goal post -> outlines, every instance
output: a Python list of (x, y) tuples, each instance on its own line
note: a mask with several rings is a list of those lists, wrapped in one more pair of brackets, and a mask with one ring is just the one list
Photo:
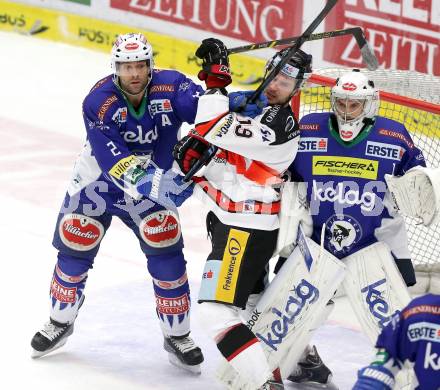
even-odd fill
[[(435, 167), (440, 167), (440, 78), (412, 71), (390, 70), (378, 70), (374, 71), (360, 70), (374, 81), (375, 85), (380, 91), (380, 104), (379, 115), (395, 120), (404, 124), (417, 147), (423, 151), (428, 166)], [(411, 218), (406, 218), (409, 246), (416, 269), (418, 280), (414, 293), (422, 293), (428, 291), (440, 293), (440, 224), (429, 228), (424, 227)], [(330, 89), (335, 83), (337, 78), (352, 69), (346, 68), (328, 68), (315, 70), (300, 93), (292, 99), (292, 108), (299, 118), (310, 113), (330, 111)]]

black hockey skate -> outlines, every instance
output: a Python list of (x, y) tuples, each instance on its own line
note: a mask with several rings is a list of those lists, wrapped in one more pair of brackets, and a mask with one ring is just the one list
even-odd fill
[[(65, 345), (69, 336), (73, 333), (74, 327), (74, 322), (68, 324), (64, 323), (60, 323), (50, 318), (50, 320), (44, 325), (43, 329), (37, 332), (33, 337), (31, 341), (31, 345), (33, 349), (31, 356), (33, 358), (38, 358), (47, 354)], [(83, 293), (79, 302), (78, 311), (83, 304), (86, 296)]]
[(331, 382), (332, 374), (329, 368), (324, 364), (319, 355), (315, 346), (313, 347), (304, 359), (298, 362), (298, 366), (287, 379), (295, 383), (307, 385), (309, 387), (313, 387), (327, 389), (334, 389), (338, 388)]
[(189, 333), (183, 336), (165, 337), (164, 340), (164, 348), (169, 354), (169, 360), (171, 364), (185, 369), (196, 374), (201, 374), (200, 364), (204, 361), (204, 358), (201, 349), (195, 345), (194, 341), (190, 338)]
[(73, 333), (74, 327), (73, 323), (71, 324), (62, 324), (50, 319), (44, 326), (42, 330), (38, 331), (32, 338), (31, 345), (33, 349), (32, 354), (32, 358), (37, 358), (45, 355), (63, 346), (67, 342), (67, 338)]

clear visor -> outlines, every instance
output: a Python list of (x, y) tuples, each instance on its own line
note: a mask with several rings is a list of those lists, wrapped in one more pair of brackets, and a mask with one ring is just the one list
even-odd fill
[(150, 60), (141, 60), (143, 61), (121, 62), (115, 62), (115, 74), (118, 76), (123, 76), (138, 75), (140, 76), (149, 74), (150, 70)]
[(366, 99), (351, 99), (344, 97), (346, 98), (335, 98), (333, 102), (333, 109), (336, 114), (345, 122), (351, 122), (356, 120), (364, 115), (366, 103), (367, 103)]

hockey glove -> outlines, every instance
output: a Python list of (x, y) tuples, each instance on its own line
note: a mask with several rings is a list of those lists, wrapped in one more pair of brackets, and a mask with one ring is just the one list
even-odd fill
[(256, 102), (252, 103), (247, 103), (247, 99), (255, 92), (253, 91), (242, 91), (238, 92), (233, 92), (228, 95), (229, 99), (229, 109), (230, 111), (239, 113), (244, 116), (254, 118), (262, 113), (263, 108), (267, 106), (268, 102), (267, 98), (264, 94), (260, 94)]
[(354, 385), (353, 390), (392, 390), (395, 383), (394, 376), (390, 370), (385, 367), (381, 365), (370, 365), (358, 371), (358, 379)]
[(229, 63), (227, 49), (223, 42), (214, 38), (210, 38), (202, 41), (202, 43), (196, 51), (195, 55), (199, 58), (203, 60), (202, 69), (198, 74), (198, 78), (206, 83), (207, 89), (218, 88), (224, 88), (232, 82), (231, 74), (229, 68)]
[(157, 167), (150, 162), (150, 163), (146, 169), (146, 175), (140, 179), (137, 185), (137, 191), (151, 200), (167, 208), (173, 208), (181, 206), (185, 200), (192, 195), (194, 184), (191, 182), (187, 183), (183, 181), (183, 176), (176, 173), (170, 170), (166, 171)]
[(201, 138), (196, 138), (190, 135), (187, 135), (180, 140), (174, 147), (173, 152), (173, 156), (180, 168), (183, 173), (187, 173), (191, 168), (194, 163), (201, 157), (208, 148), (210, 144)]

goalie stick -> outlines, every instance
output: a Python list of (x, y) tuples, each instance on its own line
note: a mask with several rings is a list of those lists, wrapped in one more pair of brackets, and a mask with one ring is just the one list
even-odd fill
[[(265, 78), (259, 86), (250, 97), (244, 105), (250, 102), (255, 102), (260, 94), (263, 92), (268, 85), (278, 74), (291, 57), (299, 50), (303, 43), (307, 40), (336, 4), (338, 0), (328, 0), (323, 9), (303, 33), (301, 36), (296, 39), (294, 44), (287, 51), (280, 61), (274, 68)], [(195, 173), (209, 161), (214, 156), (218, 149), (216, 145), (211, 145), (200, 158), (193, 165), (185, 175), (183, 180), (188, 181), (193, 177)]]

